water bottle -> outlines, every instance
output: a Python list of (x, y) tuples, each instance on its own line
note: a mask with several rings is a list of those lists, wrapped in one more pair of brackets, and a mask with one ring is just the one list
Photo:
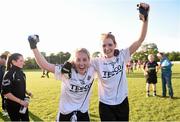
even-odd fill
[[(21, 106), (19, 112), (19, 113), (24, 114), (26, 113), (27, 107)], [(28, 97), (27, 97), (23, 99), (25, 100), (24, 101), (29, 103), (30, 102), (30, 98)]]
[(77, 114), (76, 116), (77, 112), (73, 112), (73, 114), (71, 118), (70, 117), (70, 122), (77, 122)]

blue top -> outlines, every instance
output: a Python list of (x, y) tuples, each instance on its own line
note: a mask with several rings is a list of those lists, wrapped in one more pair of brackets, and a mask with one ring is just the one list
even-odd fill
[(171, 61), (166, 57), (164, 56), (162, 60), (160, 61), (161, 69), (162, 73), (171, 73), (171, 69), (172, 65)]

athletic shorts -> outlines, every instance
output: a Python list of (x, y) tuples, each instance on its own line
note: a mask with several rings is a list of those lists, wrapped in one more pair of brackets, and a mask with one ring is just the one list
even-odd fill
[(126, 97), (122, 103), (117, 105), (108, 105), (101, 102), (99, 102), (99, 113), (101, 121), (128, 121), (129, 119), (129, 107), (128, 98)]
[(70, 121), (71, 120), (73, 115), (76, 114), (77, 120), (78, 121), (90, 121), (88, 112), (83, 113), (79, 111), (76, 111), (72, 112), (68, 114), (64, 115), (66, 114), (59, 113), (57, 120), (58, 119), (57, 121)]
[(148, 74), (146, 78), (146, 83), (152, 84), (156, 84), (157, 82), (157, 75), (155, 74), (150, 74), (152, 75)]

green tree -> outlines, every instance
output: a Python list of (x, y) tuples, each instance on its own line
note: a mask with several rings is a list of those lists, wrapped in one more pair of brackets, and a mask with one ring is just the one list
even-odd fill
[(27, 69), (38, 69), (39, 67), (36, 62), (34, 58), (29, 57), (25, 60), (25, 64), (24, 68)]
[[(70, 58), (71, 54), (69, 52), (65, 52), (65, 53), (61, 51), (62, 52), (60, 52), (56, 54), (52, 53), (48, 56), (47, 57), (45, 52), (41, 52), (41, 54), (45, 57), (48, 62), (55, 64), (62, 64)], [(27, 69), (38, 69), (39, 68), (35, 60), (35, 58), (28, 57), (25, 61), (25, 65), (24, 68)]]
[(149, 44), (144, 44), (141, 46), (139, 51), (134, 53), (132, 56), (132, 59), (135, 60), (139, 60), (146, 61), (149, 54), (154, 54), (155, 56), (155, 60), (157, 60), (157, 59), (156, 55), (158, 51), (157, 45), (154, 43), (147, 43)]
[(102, 54), (98, 51), (97, 51), (93, 53), (92, 56), (93, 57), (98, 57)]

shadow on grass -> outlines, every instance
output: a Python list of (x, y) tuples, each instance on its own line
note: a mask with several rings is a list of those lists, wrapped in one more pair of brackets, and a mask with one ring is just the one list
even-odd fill
[[(140, 73), (132, 72), (134, 73), (130, 73), (128, 74), (127, 72), (127, 77), (130, 78), (145, 78), (143, 74), (144, 73)], [(180, 79), (180, 73), (172, 73), (172, 78), (179, 79)], [(159, 72), (157, 75), (158, 78), (161, 78), (161, 74)]]
[(156, 95), (156, 97), (164, 98), (169, 99), (175, 99), (173, 100), (178, 99), (180, 99), (180, 97), (176, 97), (170, 98), (169, 96), (165, 96), (165, 97), (160, 95)]
[(0, 118), (5, 121), (10, 121), (10, 117), (9, 119), (8, 116), (3, 116), (3, 115), (0, 111)]
[(32, 120), (33, 121), (44, 121), (42, 119), (35, 115), (31, 112), (29, 110), (29, 116)]
[[(29, 116), (32, 120), (33, 121), (43, 121), (43, 120), (29, 111)], [(0, 118), (4, 121), (10, 121), (10, 118), (7, 116), (3, 116), (2, 112), (0, 112)]]

